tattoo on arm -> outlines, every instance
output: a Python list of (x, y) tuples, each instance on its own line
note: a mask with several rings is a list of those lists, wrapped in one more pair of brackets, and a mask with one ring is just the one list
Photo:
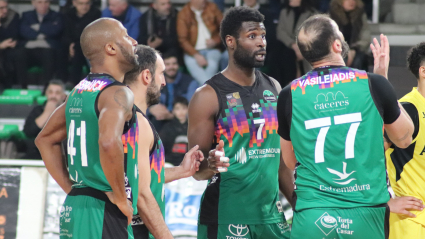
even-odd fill
[(116, 91), (114, 95), (114, 99), (125, 111), (127, 114), (130, 110), (130, 108), (128, 106), (128, 100), (127, 95), (125, 89), (121, 88)]

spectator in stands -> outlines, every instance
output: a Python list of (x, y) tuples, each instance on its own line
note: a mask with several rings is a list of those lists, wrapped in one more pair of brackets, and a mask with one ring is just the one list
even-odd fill
[(140, 33), (137, 43), (147, 45), (163, 53), (167, 52), (172, 51), (180, 53), (180, 48), (177, 37), (176, 22), (178, 11), (171, 5), (170, 0), (154, 0), (151, 7), (144, 13), (140, 19)]
[(219, 34), (219, 28), (223, 16), (221, 12), (214, 3), (208, 2), (205, 0), (190, 0), (190, 2), (185, 5), (179, 13), (177, 19), (177, 29), (178, 39), (184, 52), (184, 62), (191, 75), (201, 84), (202, 84), (213, 76), (218, 71), (221, 52), (220, 53), (221, 42)]
[(182, 97), (176, 97), (173, 104), (172, 114), (174, 116), (172, 120), (166, 124), (164, 126), (160, 132), (160, 136), (163, 142), (164, 146), (165, 156), (166, 162), (170, 163), (176, 166), (180, 165), (187, 151), (188, 147), (187, 131), (188, 125), (187, 119), (188, 113), (188, 102), (186, 98)]
[[(71, 69), (70, 74), (68, 80), (75, 86), (82, 78), (82, 70), (83, 66), (88, 66), (86, 59), (83, 54), (80, 43), (80, 37), (82, 32), (87, 25), (97, 19), (101, 16), (101, 12), (97, 8), (93, 6), (91, 0), (73, 0), (73, 8), (69, 9), (64, 15), (64, 26), (65, 26), (63, 38), (63, 44), (64, 44), (67, 57), (65, 59), (70, 59), (70, 63)], [(68, 69), (64, 69), (65, 71)]]
[(26, 152), (23, 158), (30, 159), (41, 159), (41, 156), (37, 148), (34, 143), (34, 140), (44, 126), (50, 116), (53, 112), (59, 105), (63, 103), (66, 97), (65, 92), (65, 87), (62, 81), (56, 80), (51, 80), (45, 90), (45, 94), (47, 101), (43, 105), (37, 106), (30, 112), (26, 119), (23, 131), (28, 139), (26, 142)]
[(295, 37), (298, 28), (305, 20), (316, 13), (316, 11), (313, 7), (310, 0), (289, 0), (284, 2), (284, 9), (281, 10), (279, 20), (277, 27), (277, 38), (280, 43), (279, 47), (281, 58), (279, 62), (281, 62), (280, 66), (279, 77), (277, 78), (282, 86), (286, 85), (297, 77), (309, 71), (311, 67), (309, 63), (305, 61), (298, 48)]
[(346, 65), (353, 68), (368, 70), (366, 53), (369, 48), (371, 40), (371, 35), (366, 14), (364, 10), (364, 3), (360, 0), (332, 0), (330, 6), (330, 16), (338, 25), (340, 30), (344, 36), (346, 42), (349, 44), (350, 48), (346, 61)]
[(191, 98), (199, 85), (192, 77), (179, 71), (179, 66), (177, 56), (171, 52), (167, 53), (163, 54), (163, 58), (165, 66), (164, 77), (165, 75), (166, 85), (161, 91), (160, 103), (153, 106), (149, 108), (149, 118), (156, 128), (159, 131), (163, 125), (174, 117), (172, 113), (173, 103), (177, 97), (183, 97), (189, 102)]
[(8, 4), (7, 0), (0, 0), (0, 84), (5, 88), (11, 88), (12, 69), (13, 67), (10, 60), (9, 61), (6, 59), (11, 59), (13, 56), (12, 52), (16, 45), (19, 32), (19, 15), (13, 10), (8, 8)]
[(102, 17), (110, 17), (120, 21), (127, 30), (129, 36), (130, 36), (134, 39), (138, 39), (139, 33), (139, 26), (140, 18), (142, 14), (133, 6), (129, 5), (128, 0), (108, 0), (109, 6), (102, 11)]
[(48, 82), (54, 76), (55, 64), (59, 51), (61, 43), (60, 41), (63, 28), (63, 21), (60, 14), (50, 9), (50, 0), (32, 0), (32, 4), (35, 9), (31, 11), (23, 12), (19, 30), (21, 39), (14, 58), (14, 64), (17, 74), (18, 83), (25, 89), (27, 86), (27, 74), (28, 66), (40, 64), (43, 70), (43, 82), (39, 82), (40, 86)]

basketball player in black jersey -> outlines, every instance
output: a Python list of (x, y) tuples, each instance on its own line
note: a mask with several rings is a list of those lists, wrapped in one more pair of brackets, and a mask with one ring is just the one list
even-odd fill
[[(221, 38), (228, 51), (229, 61), (227, 68), (213, 77), (195, 92), (189, 106), (189, 115), (188, 138), (190, 148), (197, 144), (205, 155), (209, 155), (208, 160), (201, 163), (199, 171), (195, 173), (194, 178), (198, 180), (210, 180), (201, 202), (200, 217), (198, 224), (198, 238), (221, 238), (244, 235), (244, 238), (257, 238), (256, 230), (264, 230), (263, 238), (286, 238), (288, 231), (284, 221), (275, 221), (277, 217), (274, 211), (277, 206), (282, 220), (282, 211), (279, 207), (280, 203), (270, 194), (277, 195), (278, 189), (277, 182), (271, 182), (264, 176), (268, 173), (274, 174), (275, 179), (279, 173), (279, 187), (289, 201), (292, 197), (293, 185), (292, 171), (287, 168), (280, 157), (280, 150), (279, 139), (274, 143), (266, 143), (272, 148), (277, 148), (279, 152), (271, 157), (260, 155), (257, 159), (249, 158), (248, 154), (253, 152), (261, 154), (266, 141), (274, 137), (277, 131), (267, 130), (274, 127), (267, 122), (259, 128), (255, 122), (255, 118), (262, 118), (266, 108), (276, 102), (274, 94), (278, 94), (281, 90), (279, 83), (274, 79), (255, 69), (263, 66), (266, 55), (266, 30), (263, 23), (265, 17), (256, 10), (245, 7), (236, 7), (229, 10), (224, 17), (220, 29)], [(264, 184), (276, 185), (273, 189), (269, 188), (265, 190), (255, 183), (263, 180)], [(219, 160), (225, 154), (231, 160)], [(274, 107), (269, 113), (274, 116), (276, 112)], [(272, 223), (277, 223), (279, 229), (273, 228)], [(266, 195), (260, 195), (259, 190), (264, 190)], [(216, 148), (210, 151), (213, 144), (217, 144)], [(257, 205), (259, 201), (264, 202), (261, 206)], [(268, 208), (272, 203), (279, 204)], [(243, 206), (249, 213), (243, 212)], [(261, 138), (264, 134), (268, 138)], [(272, 198), (266, 200), (262, 198)]]
[(137, 204), (139, 213), (133, 217), (133, 226), (134, 238), (146, 239), (150, 236), (163, 239), (173, 238), (165, 223), (164, 218), (165, 203), (164, 194), (164, 183), (165, 183), (192, 176), (199, 168), (200, 162), (203, 162), (203, 155), (196, 146), (187, 152), (180, 166), (164, 169), (164, 151), (160, 137), (154, 127), (146, 116), (146, 111), (149, 106), (159, 103), (160, 92), (165, 83), (164, 73), (165, 67), (163, 60), (157, 51), (150, 47), (143, 45), (139, 45), (136, 49), (136, 53), (139, 62), (136, 68), (126, 74), (124, 82), (132, 91), (134, 95), (134, 103), (136, 107), (139, 132), (138, 146), (139, 178), (139, 196)]

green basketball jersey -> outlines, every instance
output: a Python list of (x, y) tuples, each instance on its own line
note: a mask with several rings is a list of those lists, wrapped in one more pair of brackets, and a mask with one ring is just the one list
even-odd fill
[[(101, 166), (99, 152), (99, 133), (97, 99), (100, 93), (109, 86), (116, 85), (125, 85), (115, 80), (110, 76), (105, 74), (90, 74), (85, 78), (70, 92), (67, 102), (66, 109), (67, 142), (68, 154), (68, 167), (70, 179), (73, 181), (73, 187), (78, 188), (90, 187), (102, 191), (113, 191), (106, 178)], [(134, 122), (135, 116), (131, 121), (125, 125), (123, 140), (124, 146), (127, 152), (124, 156), (125, 184), (126, 183), (127, 198), (132, 201), (134, 207), (137, 211), (137, 192), (138, 188), (137, 157), (137, 123)]]
[[(164, 188), (165, 180), (165, 153), (163, 144), (160, 138), (158, 133), (153, 125), (142, 111), (136, 107), (136, 111), (139, 113), (139, 117), (145, 117), (149, 121), (152, 131), (154, 135), (154, 143), (152, 148), (150, 152), (149, 160), (150, 164), (151, 180), (150, 187), (152, 193), (157, 202), (162, 214), (165, 220), (165, 186)], [(132, 223), (133, 226), (144, 224), (141, 218), (138, 214), (134, 213)]]
[(278, 172), (280, 161), (280, 138), (277, 132), (277, 117), (276, 113), (277, 97), (277, 91), (272, 81), (263, 73), (256, 71), (256, 80), (252, 87), (243, 87), (229, 80), (221, 74), (217, 74), (210, 80), (206, 82), (216, 91), (220, 108), (215, 127), (215, 144), (220, 140), (224, 140), (224, 148), (225, 154), (230, 160), (230, 166), (227, 172), (216, 174), (210, 180), (202, 198), (199, 220), (201, 224), (258, 224), (277, 223), (281, 221), (283, 212), (278, 195)]
[(371, 95), (367, 72), (345, 67), (314, 69), (302, 77), (292, 82), (291, 86), (292, 100), (292, 117), (290, 135), (298, 163), (296, 170), (295, 193), (297, 197), (295, 211), (311, 208), (350, 208), (362, 206), (373, 206), (385, 203), (389, 200), (389, 195), (387, 190), (383, 138), (383, 121)]

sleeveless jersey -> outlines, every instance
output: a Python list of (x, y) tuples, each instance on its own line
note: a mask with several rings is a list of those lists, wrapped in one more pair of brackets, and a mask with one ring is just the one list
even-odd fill
[[(401, 149), (395, 146), (387, 150), (386, 153), (387, 168), (391, 186), (397, 196), (412, 196), (424, 201), (425, 201), (425, 132), (425, 99), (418, 91), (416, 87), (412, 91), (399, 100), (402, 102), (407, 102), (413, 104), (418, 111), (419, 127), (418, 134), (413, 140), (410, 146), (405, 149)], [(410, 211), (418, 216), (415, 218), (408, 218), (425, 226), (425, 213), (418, 211)]]
[(216, 119), (214, 144), (223, 139), (225, 155), (230, 159), (230, 165), (227, 172), (216, 174), (210, 179), (202, 198), (199, 219), (201, 224), (263, 224), (280, 222), (283, 211), (278, 196), (278, 170), (280, 162), (280, 137), (277, 133), (278, 124), (276, 110), (278, 93), (274, 84), (267, 76), (259, 71), (255, 71), (255, 83), (251, 86), (241, 86), (228, 79), (220, 73), (206, 82), (216, 91), (220, 108)]
[(371, 95), (368, 76), (366, 72), (346, 67), (334, 67), (336, 68), (317, 69), (309, 72), (301, 78), (295, 80), (291, 83), (292, 99), (292, 115), (290, 135), (298, 164), (296, 168), (295, 195), (297, 197), (295, 211), (311, 208), (350, 208), (364, 206), (373, 206), (385, 203), (389, 200), (389, 194), (387, 190), (383, 143), (383, 121)]
[[(152, 131), (154, 135), (154, 144), (150, 152), (149, 163), (150, 161), (151, 178), (150, 189), (157, 202), (162, 214), (165, 220), (165, 186), (164, 188), (165, 180), (165, 156), (163, 144), (160, 138), (158, 133), (153, 125), (142, 111), (136, 107), (136, 111), (145, 117), (148, 121), (151, 127)], [(134, 214), (133, 217), (132, 225), (138, 225), (143, 224), (142, 220), (138, 214)]]
[[(90, 74), (84, 79), (71, 91), (66, 104), (66, 116), (67, 138), (68, 164), (69, 176), (73, 183), (73, 188), (81, 188), (88, 187), (103, 191), (113, 191), (107, 180), (102, 168), (100, 161), (98, 139), (99, 141), (99, 127), (98, 120), (99, 112), (97, 107), (97, 103), (100, 93), (108, 87), (115, 85), (125, 85), (115, 80), (110, 76), (105, 74)], [(124, 162), (125, 178), (127, 197), (133, 204), (133, 208), (136, 208), (138, 184), (137, 161), (137, 144), (135, 136), (138, 130), (137, 123), (134, 116), (131, 120), (124, 125), (124, 137), (129, 137), (125, 146), (130, 154), (124, 155)], [(135, 109), (132, 114), (135, 115)]]

